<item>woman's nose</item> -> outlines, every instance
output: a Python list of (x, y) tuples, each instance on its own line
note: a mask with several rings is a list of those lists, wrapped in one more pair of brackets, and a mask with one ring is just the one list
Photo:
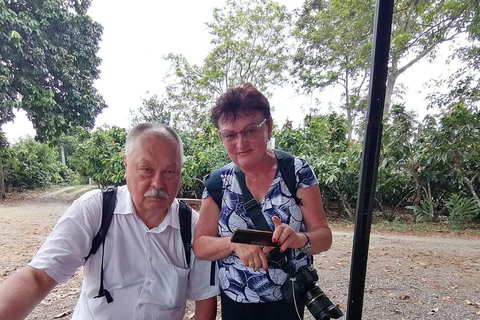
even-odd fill
[(238, 132), (236, 138), (237, 138), (236, 143), (237, 147), (240, 147), (245, 145), (247, 141), (242, 132)]

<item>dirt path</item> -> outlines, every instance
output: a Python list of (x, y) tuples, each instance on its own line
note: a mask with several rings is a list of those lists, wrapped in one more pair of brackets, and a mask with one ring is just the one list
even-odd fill
[[(372, 233), (371, 237), (365, 290), (363, 319), (461, 319), (480, 320), (480, 237), (463, 238), (449, 234), (436, 233), (426, 236)], [(19, 268), (27, 264), (44, 240), (60, 216), (69, 205), (66, 197), (51, 196), (0, 203), (0, 283)], [(330, 251), (315, 256), (315, 263), (320, 279), (318, 284), (328, 297), (346, 313), (353, 233), (334, 229), (334, 243)], [(58, 286), (34, 311), (27, 319), (69, 319), (80, 290), (81, 275), (80, 270), (67, 284)], [(191, 319), (193, 312), (190, 305), (186, 314), (186, 319)], [(306, 310), (306, 319), (313, 319)]]

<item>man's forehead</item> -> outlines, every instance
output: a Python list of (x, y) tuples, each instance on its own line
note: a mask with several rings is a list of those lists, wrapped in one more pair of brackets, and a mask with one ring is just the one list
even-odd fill
[[(145, 157), (140, 157), (139, 159), (138, 157), (137, 163), (141, 164), (145, 164), (154, 165), (154, 162), (159, 162), (155, 160), (159, 160), (161, 161), (166, 159), (160, 159), (156, 158), (152, 159)], [(164, 166), (167, 167), (175, 168), (180, 166), (180, 162), (177, 160), (172, 160), (172, 161), (164, 163)]]

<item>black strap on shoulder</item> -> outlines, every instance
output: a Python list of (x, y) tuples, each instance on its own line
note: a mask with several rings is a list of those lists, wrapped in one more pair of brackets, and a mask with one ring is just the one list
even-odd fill
[(94, 238), (92, 242), (92, 246), (88, 256), (84, 259), (88, 260), (89, 256), (96, 253), (101, 244), (104, 243), (105, 238), (111, 222), (113, 216), (113, 212), (116, 204), (116, 199), (117, 187), (111, 186), (107, 186), (102, 189), (103, 200), (102, 215), (102, 219), (101, 226), (98, 232)]
[(295, 201), (297, 205), (302, 206), (302, 199), (298, 198), (296, 194), (297, 194), (296, 182), (295, 167), (294, 159), (293, 155), (287, 152), (279, 150), (274, 150), (275, 154), (277, 158), (278, 166), (286, 185)]
[(183, 244), (185, 253), (186, 262), (188, 267), (190, 267), (191, 253), (192, 244), (191, 243), (191, 221), (192, 211), (191, 207), (184, 202), (179, 200), (179, 210), (180, 230)]
[(221, 176), (220, 169), (214, 171), (207, 175), (204, 179), (204, 184), (207, 190), (219, 208), (221, 208), (221, 204), (223, 195), (223, 182), (221, 178)]
[[(294, 158), (292, 154), (287, 152), (275, 149), (274, 151), (277, 158), (278, 166), (283, 178), (286, 185), (295, 201), (297, 205), (302, 206), (302, 200), (297, 195), (295, 168)], [(204, 184), (209, 193), (219, 208), (221, 208), (221, 204), (223, 195), (223, 182), (221, 178), (220, 170), (215, 170), (205, 177)]]
[(100, 245), (104, 246), (103, 247), (102, 254), (102, 260), (101, 265), (102, 265), (100, 277), (100, 286), (98, 295), (93, 298), (98, 298), (105, 297), (108, 303), (114, 302), (111, 295), (108, 290), (104, 288), (103, 281), (104, 269), (103, 271), (104, 260), (105, 242), (105, 238), (111, 222), (113, 216), (113, 212), (116, 204), (116, 199), (117, 187), (111, 186), (107, 186), (102, 189), (103, 202), (102, 211), (102, 220), (100, 229), (97, 234), (94, 238), (92, 242), (92, 246), (88, 256), (84, 259), (88, 260), (89, 256), (96, 253)]
[(234, 171), (235, 174), (242, 190), (242, 194), (244, 202), (243, 206), (245, 210), (250, 217), (256, 229), (261, 230), (268, 231), (272, 231), (265, 218), (261, 210), (260, 204), (258, 202), (252, 195), (246, 185), (245, 180), (245, 174), (241, 171), (240, 167), (236, 165)]
[[(192, 245), (191, 236), (191, 224), (192, 210), (190, 206), (183, 201), (179, 200), (179, 209), (180, 231), (184, 248), (185, 255), (186, 261), (188, 268), (190, 268), (191, 254)], [(216, 269), (215, 261), (211, 261), (210, 281), (210, 285), (213, 286), (215, 285), (215, 267)]]

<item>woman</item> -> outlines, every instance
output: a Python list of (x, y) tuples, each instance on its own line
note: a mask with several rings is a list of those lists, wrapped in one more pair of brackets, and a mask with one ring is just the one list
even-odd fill
[(194, 251), (197, 258), (208, 260), (219, 260), (219, 283), (221, 288), (222, 316), (223, 320), (242, 319), (294, 319), (303, 317), (303, 305), (296, 300), (298, 311), (293, 303), (284, 299), (280, 288), (289, 277), (276, 261), (267, 261), (267, 254), (272, 248), (231, 242), (230, 237), (236, 229), (255, 229), (254, 223), (244, 210), (242, 192), (234, 173), (235, 166), (239, 167), (244, 174), (247, 188), (260, 205), (265, 219), (273, 233), (272, 241), (280, 246), (280, 251), (285, 254), (288, 266), (295, 272), (301, 267), (312, 263), (312, 255), (328, 250), (331, 245), (332, 237), (324, 211), (318, 182), (312, 170), (305, 160), (295, 157), (295, 169), (297, 197), (301, 199), (301, 205), (297, 205), (289, 191), (278, 167), (274, 150), (268, 148), (267, 144), (271, 136), (273, 123), (271, 116), (269, 103), (265, 96), (250, 84), (231, 89), (219, 98), (211, 113), (212, 120), (219, 131), (222, 142), (232, 162), (220, 169), (223, 186), (223, 201), (220, 209), (207, 190), (204, 191), (202, 204), (194, 242)]

